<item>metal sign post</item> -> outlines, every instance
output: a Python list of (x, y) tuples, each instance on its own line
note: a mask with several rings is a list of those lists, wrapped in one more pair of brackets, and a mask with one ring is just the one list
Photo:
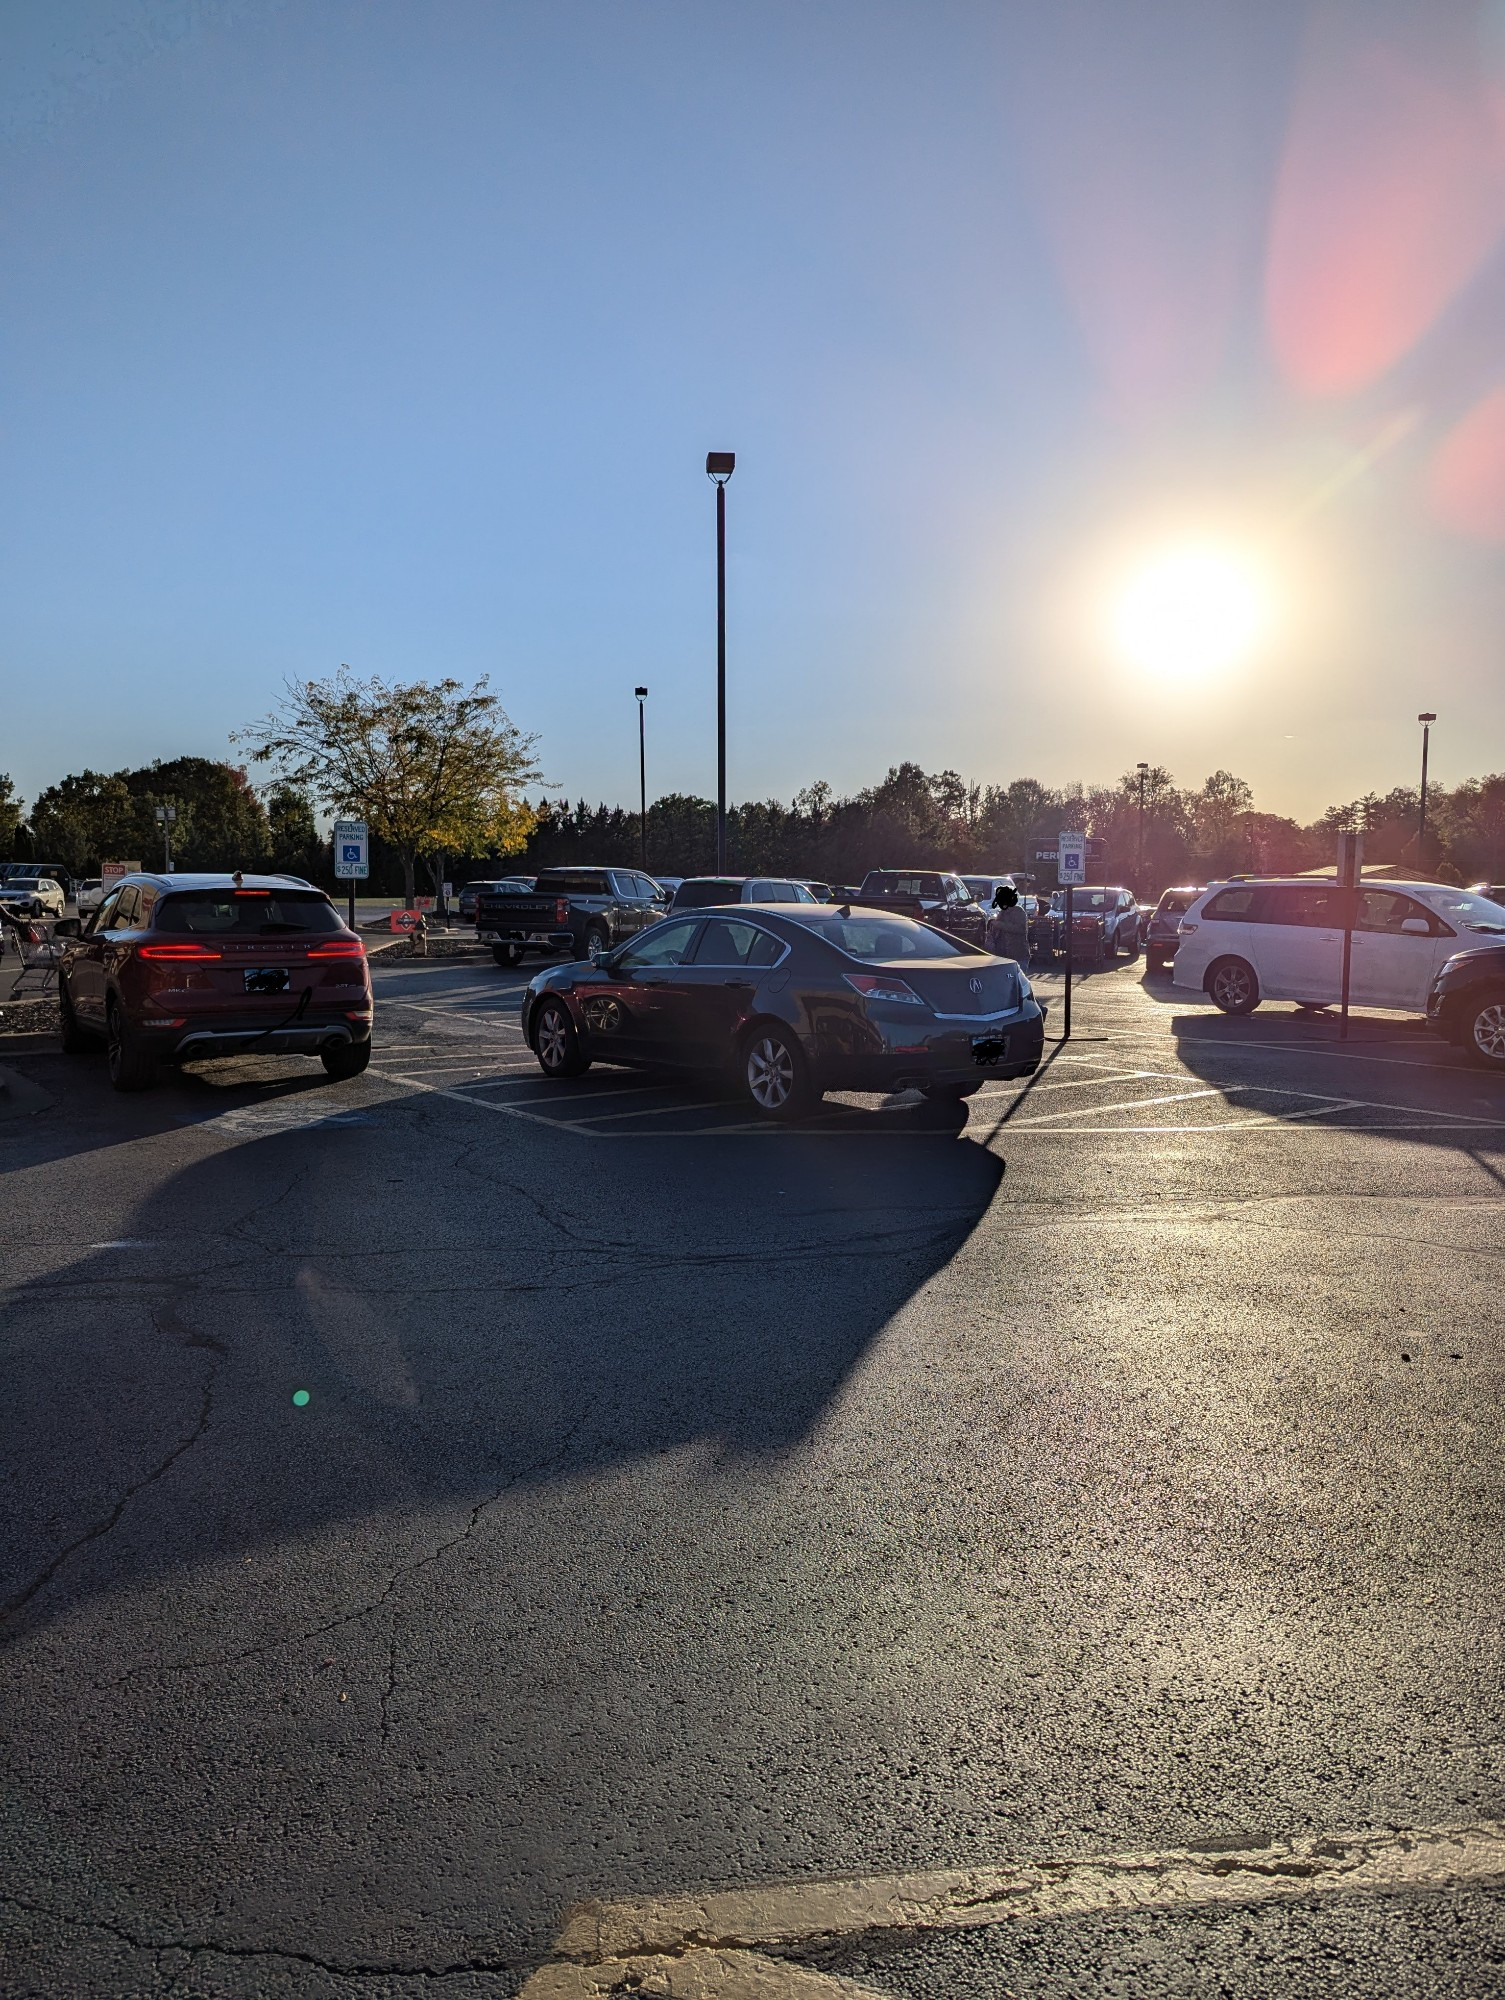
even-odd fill
[(1339, 834), (1337, 879), (1342, 891), (1343, 911), (1343, 941), (1341, 983), (1340, 1040), (1348, 1039), (1352, 944), (1362, 870), (1363, 834), (1355, 832)]
[(1063, 830), (1058, 837), (1057, 858), (1058, 884), (1065, 888), (1066, 959), (1063, 1002), (1063, 1030), (1060, 1041), (1069, 1041), (1071, 1034), (1071, 1003), (1074, 962), (1074, 924), (1073, 887), (1086, 882), (1087, 841), (1083, 834), (1070, 830)]
[(349, 928), (356, 929), (356, 881), (369, 878), (369, 830), (366, 821), (336, 820), (332, 832), (335, 879), (349, 882)]

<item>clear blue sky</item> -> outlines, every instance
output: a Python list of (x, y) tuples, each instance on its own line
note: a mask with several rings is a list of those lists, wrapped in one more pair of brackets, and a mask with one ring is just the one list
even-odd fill
[[(284, 676), (487, 674), (565, 792), (630, 801), (636, 792), (635, 682), (649, 683), (651, 789), (714, 791), (714, 512), (703, 453), (730, 447), (731, 794), (786, 797), (818, 776), (849, 790), (905, 755), (979, 779), (1109, 780), (1144, 756), (1190, 782), (1229, 765), (1269, 808), (1310, 816), (1331, 800), (1414, 779), (1418, 708), (1439, 710), (1433, 767), (1444, 780), (1505, 766), (1505, 403), (1500, 10), (1448, 4), (979, 0), (694, 0), (5, 1), (0, 7), (0, 447), (0, 761), (28, 796), (67, 770), (226, 750), (229, 730), (267, 710)], [(1279, 612), (1256, 654), (1227, 677), (1173, 689), (1115, 656), (1095, 594), (1114, 562), (1209, 526), (1274, 566)]]

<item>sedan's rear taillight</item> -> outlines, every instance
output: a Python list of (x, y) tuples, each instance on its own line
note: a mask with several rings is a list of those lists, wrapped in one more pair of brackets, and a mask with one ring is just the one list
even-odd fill
[(926, 1004), (920, 995), (903, 979), (894, 975), (860, 974), (844, 974), (844, 979), (859, 995), (868, 1000), (920, 1005)]
[(365, 946), (359, 938), (351, 936), (342, 936), (329, 939), (309, 949), (306, 955), (310, 960), (345, 959), (365, 958)]
[(196, 942), (149, 942), (136, 947), (136, 956), (141, 960), (151, 962), (200, 963), (220, 960), (224, 956), (219, 949)]

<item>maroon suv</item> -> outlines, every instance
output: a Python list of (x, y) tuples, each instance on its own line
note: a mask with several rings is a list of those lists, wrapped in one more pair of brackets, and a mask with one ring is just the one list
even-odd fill
[(89, 918), (62, 920), (53, 929), (66, 945), (58, 974), (63, 1047), (71, 1053), (106, 1042), (110, 1079), (118, 1090), (137, 1090), (152, 1083), (156, 1064), (254, 1052), (318, 1054), (331, 1077), (350, 1078), (367, 1068), (374, 1003), (364, 945), (321, 891), (274, 876), (137, 874), (122, 879)]

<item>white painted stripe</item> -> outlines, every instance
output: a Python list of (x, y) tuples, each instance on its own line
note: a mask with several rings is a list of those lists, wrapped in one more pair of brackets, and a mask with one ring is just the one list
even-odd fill
[[(1222, 1088), (1214, 1086), (1124, 1102), (1115, 1102), (1097, 1106), (1088, 1106), (1080, 1110), (1048, 1114), (1057, 1121), (1123, 1113), (1139, 1109), (1194, 1099), (1227, 1095)], [(1011, 1129), (1018, 1130), (1043, 1122), (1038, 1120), (1024, 1120), (1014, 1124)]]
[(440, 1096), (451, 1101), (489, 1112), (546, 1126), (552, 1129), (577, 1131), (588, 1135), (589, 1128), (566, 1120), (548, 1117), (515, 1104), (503, 1103), (476, 1097), (452, 1088), (437, 1085), (369, 1069), (368, 1074), (392, 1081), (407, 1089)]
[(555, 1956), (593, 1967), (638, 1954), (674, 1954), (691, 1948), (726, 1953), (883, 1931), (951, 1930), (1101, 1911), (1239, 1906), (1318, 1895), (1433, 1890), (1505, 1880), (1505, 1823), (1483, 1820), (1465, 1825), (1298, 1835), (1255, 1848), (1201, 1854), (1183, 1850), (1123, 1854), (1089, 1859), (860, 1877), (642, 1900), (585, 1902), (566, 1915)]

